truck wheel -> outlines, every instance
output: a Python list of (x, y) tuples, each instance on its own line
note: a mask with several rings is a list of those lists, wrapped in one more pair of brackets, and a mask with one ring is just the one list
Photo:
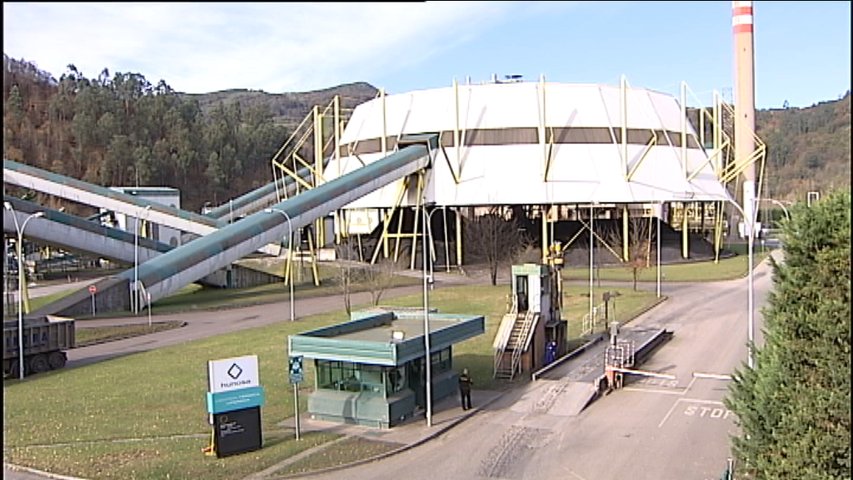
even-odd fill
[(43, 354), (38, 354), (33, 357), (30, 361), (30, 371), (35, 374), (36, 374), (48, 371), (50, 368), (47, 357)]
[(64, 368), (67, 358), (65, 352), (51, 352), (48, 356), (48, 362), (52, 370)]
[(9, 369), (4, 373), (10, 378), (18, 378), (20, 373), (19, 372), (19, 363), (17, 359), (9, 361)]

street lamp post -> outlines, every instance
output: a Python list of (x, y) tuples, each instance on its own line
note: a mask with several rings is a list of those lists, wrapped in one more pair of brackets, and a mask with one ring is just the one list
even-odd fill
[[(139, 309), (138, 306), (139, 301), (138, 296), (138, 248), (139, 226), (139, 221), (140, 213), (135, 217), (134, 240), (134, 282), (131, 291), (131, 308), (134, 314), (138, 314)], [(147, 205), (144, 209), (144, 213), (150, 211), (151, 205)]]
[[(293, 238), (291, 219), (287, 213), (282, 210), (273, 208), (267, 208), (263, 211), (266, 213), (278, 213), (284, 216), (287, 221), (288, 229), (288, 256), (292, 252)], [(290, 316), (291, 322), (295, 321), (294, 289), (292, 271), (289, 269), (290, 278), (288, 279), (290, 296)]]
[[(431, 371), (431, 349), (429, 335), (430, 330), (429, 323), (429, 303), (427, 279), (428, 264), (427, 259), (430, 252), (431, 236), (431, 231), (430, 229), (428, 241), (428, 230), (431, 224), (431, 215), (438, 210), (427, 211), (425, 204), (423, 210), (424, 223), (422, 236), (423, 240), (422, 252), (423, 260), (423, 290), (424, 312), (424, 329), (426, 376), (426, 419), (428, 428), (432, 426)], [(430, 266), (430, 273), (432, 271)]]
[(23, 328), (23, 295), (25, 280), (25, 273), (23, 263), (23, 233), (28, 222), (33, 218), (43, 216), (45, 212), (37, 212), (32, 214), (27, 217), (19, 228), (15, 211), (9, 202), (4, 202), (4, 208), (10, 211), (14, 222), (17, 233), (17, 243), (16, 247), (18, 264), (18, 278), (19, 282), (18, 291), (18, 336), (19, 366), (19, 379), (23, 381), (24, 375), (24, 351)]
[(752, 218), (748, 219), (744, 209), (734, 201), (730, 203), (740, 212), (744, 219), (744, 228), (746, 229), (748, 241), (748, 365), (751, 370), (755, 366), (754, 357), (754, 294), (753, 255), (755, 231), (755, 205), (758, 201), (753, 198)]

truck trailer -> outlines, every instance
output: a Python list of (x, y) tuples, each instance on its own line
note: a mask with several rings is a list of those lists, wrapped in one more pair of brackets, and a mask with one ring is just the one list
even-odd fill
[[(75, 347), (75, 324), (74, 319), (50, 315), (37, 319), (25, 319), (24, 324), (23, 334), (24, 354), (24, 373), (28, 375), (62, 368), (66, 365), (67, 357), (65, 351)], [(19, 342), (18, 321), (4, 321), (4, 328), (3, 369), (4, 377), (16, 378), (19, 374)]]

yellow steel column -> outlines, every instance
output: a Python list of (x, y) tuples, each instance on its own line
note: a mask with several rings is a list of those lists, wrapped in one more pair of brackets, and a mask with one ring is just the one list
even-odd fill
[(629, 259), (629, 214), (628, 205), (624, 203), (623, 208), (622, 216), (623, 230), (623, 261), (628, 263)]
[[(341, 167), (340, 162), (340, 138), (341, 134), (340, 129), (341, 124), (340, 115), (340, 96), (336, 95), (334, 98), (333, 116), (334, 122), (333, 128), (334, 140), (334, 157), (338, 170), (338, 176), (340, 176), (340, 171)], [(336, 244), (339, 244), (341, 240), (340, 232), (336, 230)], [(336, 214), (337, 218), (341, 218), (343, 220), (339, 210)]]
[(543, 205), (541, 206), (542, 230), (542, 241), (542, 263), (546, 264), (548, 260), (548, 242), (547, 219), (547, 208)]
[(722, 202), (715, 202), (714, 248), (715, 254), (715, 264), (719, 262), (719, 253), (721, 245), (722, 229), (722, 218), (723, 220)]
[(315, 286), (320, 286), (319, 275), (316, 258), (314, 244), (312, 240), (313, 236), (309, 234), (308, 237), (309, 250), (310, 260), (312, 271), (313, 279)]
[[(319, 109), (319, 106), (315, 105), (313, 108), (314, 138), (314, 167), (315, 171), (314, 180), (314, 188), (320, 185), (320, 177), (319, 172), (322, 172), (323, 162), (323, 135), (322, 114)], [(314, 231), (316, 232), (318, 247), (325, 244), (325, 225), (324, 216), (320, 216), (315, 222), (315, 227)]]
[(382, 239), (381, 239), (383, 247), (383, 258), (389, 258), (389, 246), (387, 234), (387, 231), (391, 221), (390, 214), (392, 210), (385, 208), (383, 215), (383, 221), (384, 225)]
[(688, 206), (687, 202), (682, 202), (682, 255), (686, 260), (689, 256), (688, 243)]
[(463, 240), (462, 227), (462, 222), (461, 218), (460, 207), (456, 207), (456, 250), (456, 261), (457, 265), (461, 270), (462, 264), (462, 251), (463, 253), (462, 244)]

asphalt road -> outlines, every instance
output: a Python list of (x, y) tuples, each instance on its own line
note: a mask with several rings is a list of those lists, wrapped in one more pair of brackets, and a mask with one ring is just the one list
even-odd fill
[[(674, 381), (647, 377), (596, 401), (578, 416), (563, 416), (547, 402), (556, 384), (552, 381), (533, 381), (526, 390), (513, 392), (443, 435), (419, 447), (380, 461), (314, 478), (361, 480), (392, 479), (537, 479), (556, 478), (578, 480), (664, 479), (691, 480), (719, 479), (730, 454), (729, 436), (735, 433), (734, 414), (721, 405), (729, 382), (693, 374), (729, 374), (746, 361), (747, 315), (747, 279), (689, 286), (664, 285), (663, 294), (670, 294), (678, 288), (679, 294), (636, 320), (635, 325), (665, 327), (675, 332), (673, 339), (658, 350), (641, 369), (674, 375)], [(755, 273), (756, 334), (760, 344), (761, 307), (772, 285), (769, 265), (765, 263)]]

